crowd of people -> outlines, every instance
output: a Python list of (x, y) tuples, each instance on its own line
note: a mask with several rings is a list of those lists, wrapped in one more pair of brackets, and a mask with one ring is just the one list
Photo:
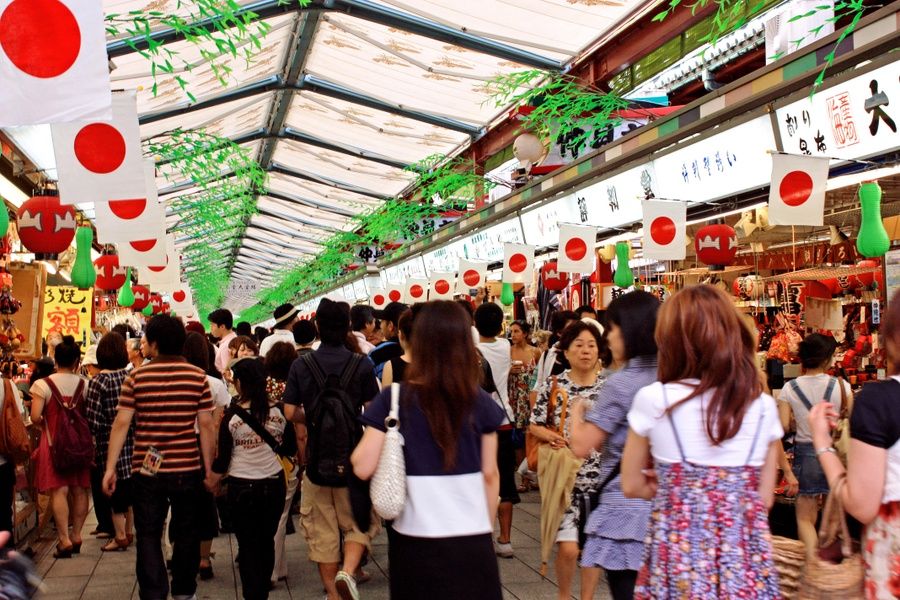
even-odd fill
[[(436, 301), (410, 306), (394, 302), (380, 310), (324, 299), (310, 322), (289, 304), (276, 308), (273, 329), (252, 331), (223, 308), (209, 314), (210, 329), (166, 315), (151, 317), (139, 338), (125, 328), (106, 333), (85, 357), (72, 337), (54, 341), (51, 364), (36, 365), (30, 389), (30, 418), (43, 432), (35, 455), (37, 488), (47, 495), (58, 538), (53, 556), (62, 560), (79, 555), (91, 496), (104, 552), (122, 552), (134, 546), (141, 599), (194, 599), (198, 580), (213, 578), (212, 543), (221, 530), (235, 533), (242, 593), (246, 600), (262, 599), (291, 572), (284, 546), (295, 513), (328, 600), (358, 600), (373, 539), (387, 531), (391, 598), (502, 599), (498, 559), (513, 558), (512, 522), (520, 494), (539, 490), (541, 503), (541, 559), (545, 569), (554, 552), (559, 598), (571, 598), (577, 574), (581, 600), (593, 598), (603, 577), (613, 598), (781, 598), (768, 516), (781, 479), (796, 499), (797, 533), (812, 557), (819, 545), (815, 528), (822, 499), (836, 488), (845, 509), (865, 526), (866, 596), (871, 599), (896, 597), (900, 575), (900, 294), (889, 303), (880, 331), (887, 355), (889, 380), (868, 384), (855, 398), (849, 385), (827, 373), (836, 348), (832, 338), (811, 333), (798, 348), (804, 374), (784, 387), (776, 403), (756, 362), (756, 334), (721, 290), (704, 285), (685, 288), (664, 303), (640, 290), (616, 298), (600, 316), (590, 307), (554, 313), (544, 344), (524, 321), (506, 322), (504, 310), (494, 302)], [(391, 419), (398, 421), (404, 444), (406, 500), (398, 517), (385, 522), (373, 509), (369, 494)], [(845, 464), (833, 444), (833, 426), (848, 416), (850, 441)], [(796, 429), (793, 466), (787, 464), (781, 439), (788, 428)], [(5, 468), (12, 458), (1, 458), (1, 490), (12, 496)], [(10, 516), (0, 511), (0, 529), (10, 529)], [(400, 398), (398, 412), (392, 413), (392, 386)]]

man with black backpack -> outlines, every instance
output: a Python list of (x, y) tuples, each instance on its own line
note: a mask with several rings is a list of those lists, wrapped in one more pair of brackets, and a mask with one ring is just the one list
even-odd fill
[[(361, 531), (354, 519), (348, 486), (352, 472), (349, 456), (363, 434), (358, 419), (363, 406), (379, 392), (372, 364), (364, 355), (352, 353), (344, 345), (350, 330), (349, 304), (323, 299), (316, 310), (316, 319), (321, 341), (319, 349), (296, 360), (290, 370), (284, 395), (286, 416), (293, 421), (306, 424), (308, 431), (307, 455), (308, 463), (301, 487), (301, 521), (308, 545), (310, 560), (317, 563), (321, 579), (330, 600), (359, 600), (354, 574), (379, 527), (377, 519), (373, 519), (368, 532)], [(343, 536), (343, 565), (341, 542)]]

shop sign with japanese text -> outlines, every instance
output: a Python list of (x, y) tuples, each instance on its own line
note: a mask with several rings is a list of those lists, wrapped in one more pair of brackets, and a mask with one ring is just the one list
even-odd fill
[(45, 339), (50, 332), (57, 332), (63, 335), (71, 335), (79, 342), (89, 345), (91, 337), (91, 327), (93, 311), (93, 289), (83, 290), (69, 286), (46, 286), (44, 294), (44, 314), (42, 335)]

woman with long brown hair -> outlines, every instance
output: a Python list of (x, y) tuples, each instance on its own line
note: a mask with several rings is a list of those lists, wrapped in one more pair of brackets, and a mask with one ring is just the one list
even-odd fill
[(896, 292), (889, 303), (879, 332), (886, 351), (888, 380), (866, 384), (855, 400), (850, 419), (851, 440), (845, 469), (832, 445), (831, 422), (838, 418), (837, 407), (827, 402), (817, 404), (810, 412), (809, 420), (815, 449), (831, 490), (845, 477), (847, 482), (837, 492), (846, 511), (865, 525), (864, 539), (861, 546), (865, 565), (865, 590), (867, 599), (895, 598), (900, 588), (900, 479), (900, 292)]
[[(505, 415), (489, 395), (480, 389), (481, 371), (468, 320), (463, 308), (451, 301), (436, 301), (425, 304), (416, 316), (415, 329), (429, 334), (412, 336), (411, 361), (400, 391), (399, 424), (404, 443), (408, 495), (403, 513), (394, 521), (389, 543), (390, 589), (393, 600), (428, 598), (432, 600), (496, 600), (502, 597), (497, 564), (491, 537), (493, 521), (496, 517), (499, 492), (496, 431)], [(384, 439), (385, 421), (391, 405), (391, 389), (381, 392), (370, 404), (361, 418), (367, 428), (351, 459), (356, 475), (365, 481), (375, 473)], [(441, 340), (441, 352), (434, 352), (434, 340)]]
[[(773, 600), (781, 597), (769, 539), (768, 508), (772, 505), (780, 439), (783, 433), (774, 399), (764, 393), (753, 356), (755, 342), (725, 292), (706, 284), (683, 289), (662, 306), (654, 335), (659, 349), (658, 382), (639, 390), (628, 415), (629, 431), (622, 462), (622, 490), (627, 497), (653, 500), (645, 546), (643, 565), (639, 572), (634, 597), (652, 599), (683, 597), (708, 599), (741, 597)], [(652, 459), (656, 469), (647, 469)]]

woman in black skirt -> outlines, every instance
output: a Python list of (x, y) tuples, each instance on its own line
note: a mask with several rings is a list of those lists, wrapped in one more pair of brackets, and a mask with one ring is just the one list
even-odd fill
[[(416, 315), (411, 342), (412, 359), (401, 387), (399, 418), (406, 464), (407, 498), (403, 512), (393, 522), (389, 545), (390, 587), (392, 600), (420, 599), (439, 600), (498, 600), (502, 598), (497, 561), (491, 537), (499, 495), (496, 431), (505, 415), (489, 395), (480, 389), (481, 371), (467, 316), (458, 304), (446, 300), (426, 303)], [(361, 419), (368, 428), (351, 458), (356, 475), (366, 481), (375, 473), (384, 439), (385, 419), (390, 410), (391, 390), (387, 388), (370, 403)], [(441, 352), (434, 352), (434, 340), (440, 340)]]

